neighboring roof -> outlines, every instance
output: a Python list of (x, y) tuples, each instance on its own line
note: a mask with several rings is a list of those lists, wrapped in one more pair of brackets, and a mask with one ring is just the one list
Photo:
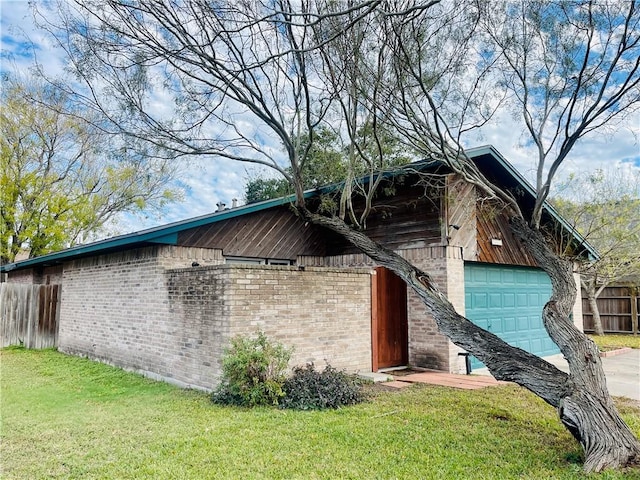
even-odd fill
[[(280, 198), (258, 202), (160, 226), (62, 250), (37, 257), (0, 266), (0, 272), (7, 272), (17, 269), (54, 265), (77, 258), (108, 253), (114, 251), (156, 244), (177, 245), (178, 233), (186, 230), (292, 203), (295, 199), (294, 194)], [(490, 180), (499, 182), (501, 185), (518, 186), (535, 198), (535, 190), (519, 172), (492, 146), (484, 146), (466, 150), (467, 155), (477, 161), (479, 167)], [(591, 256), (598, 257), (597, 253), (574, 228), (569, 225), (550, 205), (545, 204), (546, 211), (578, 240)], [(410, 164), (412, 169), (426, 169), (438, 162), (426, 161)], [(320, 190), (311, 190), (304, 193), (307, 198), (317, 195)], [(387, 175), (391, 176), (401, 173), (402, 169), (396, 172)]]

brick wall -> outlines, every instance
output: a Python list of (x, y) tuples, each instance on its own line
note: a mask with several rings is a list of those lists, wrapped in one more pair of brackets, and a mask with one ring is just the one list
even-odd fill
[(58, 265), (54, 266), (23, 269), (9, 272), (8, 277), (8, 281), (12, 283), (43, 284), (57, 284), (61, 283), (63, 274), (63, 269), (62, 265)]
[[(419, 297), (412, 289), (408, 289), (407, 301), (409, 348), (409, 362), (411, 366), (457, 372), (464, 372), (464, 360), (457, 355), (461, 350), (450, 342), (448, 338), (438, 332), (437, 324)], [(440, 246), (433, 246), (422, 248), (400, 250), (396, 252), (418, 267), (430, 274), (436, 283), (449, 298), (459, 312), (464, 312), (464, 264), (460, 247)], [(373, 267), (376, 263), (364, 254), (350, 254), (323, 258), (302, 256), (298, 258), (298, 264), (317, 265), (363, 267)]]
[(295, 348), (292, 360), (292, 365), (303, 365), (312, 361), (320, 368), (329, 362), (334, 368), (352, 371), (371, 371), (371, 269), (357, 269), (306, 267), (303, 271), (296, 267), (235, 265), (229, 271), (229, 311), (231, 319), (231, 333), (246, 335), (261, 330), (269, 337)]
[(23, 269), (15, 271), (10, 271), (7, 275), (7, 281), (13, 283), (29, 284), (33, 284), (37, 283), (37, 277), (36, 273), (32, 267), (28, 269)]
[[(200, 263), (220, 263), (224, 260), (220, 251), (212, 250), (163, 246), (156, 246), (87, 258), (65, 263), (64, 268), (58, 345), (61, 351), (84, 356), (144, 373), (152, 377), (165, 379), (178, 384), (190, 385), (195, 377), (188, 364), (192, 360), (182, 347), (189, 341), (184, 340), (180, 323), (172, 311), (167, 287), (166, 268), (190, 266), (194, 261)], [(189, 372), (183, 374), (181, 369)]]
[[(311, 268), (302, 271), (294, 267), (247, 265), (222, 265), (222, 252), (193, 248), (167, 247), (151, 247), (143, 249), (84, 259), (65, 264), (60, 322), (59, 350), (85, 356), (136, 371), (180, 385), (211, 389), (219, 381), (221, 356), (231, 337), (237, 334), (254, 334), (258, 329), (296, 349), (292, 364), (313, 361), (321, 367), (326, 360), (337, 368), (352, 370), (370, 370), (371, 355), (370, 322), (370, 272), (366, 270), (350, 270)], [(204, 266), (191, 267), (194, 261)]]
[[(409, 335), (409, 360), (411, 365), (418, 367), (441, 370), (457, 373), (463, 371), (459, 368), (464, 365), (456, 354), (461, 350), (451, 343), (447, 337), (439, 333), (435, 320), (419, 297), (413, 291), (409, 291), (408, 300)], [(464, 264), (460, 247), (439, 246), (425, 249), (409, 250), (402, 252), (403, 256), (417, 267), (429, 273), (436, 284), (451, 302), (458, 312), (464, 313)]]

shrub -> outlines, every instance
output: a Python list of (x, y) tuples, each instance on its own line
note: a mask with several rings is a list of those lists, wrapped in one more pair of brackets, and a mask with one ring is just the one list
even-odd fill
[(292, 350), (277, 342), (270, 342), (263, 332), (258, 332), (257, 337), (253, 338), (242, 336), (235, 337), (231, 342), (231, 346), (225, 350), (225, 354), (222, 361), (222, 382), (212, 395), (212, 402), (221, 404), (247, 406), (251, 407), (261, 405), (277, 405), (279, 400), (284, 396), (283, 385), (286, 378), (286, 371)]
[(321, 372), (317, 371), (313, 363), (301, 367), (296, 367), (292, 376), (287, 379), (283, 386), (285, 396), (280, 403), (281, 408), (286, 408), (303, 410), (334, 409), (347, 405), (357, 404), (364, 400), (364, 394), (362, 388), (362, 382), (357, 378), (342, 371), (338, 371), (329, 365)]

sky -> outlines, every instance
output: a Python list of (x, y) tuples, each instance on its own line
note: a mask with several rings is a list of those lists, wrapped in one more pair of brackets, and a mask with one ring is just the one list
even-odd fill
[[(242, 203), (245, 182), (252, 173), (244, 164), (215, 160), (195, 161), (186, 168), (181, 183), (185, 191), (184, 200), (170, 205), (163, 212), (139, 218), (128, 216), (120, 217), (118, 224), (109, 230), (113, 233), (125, 233), (201, 215), (215, 211), (217, 202), (223, 202), (230, 206), (234, 197)], [(54, 75), (61, 72), (64, 66), (64, 59), (60, 51), (56, 50), (45, 34), (37, 30), (33, 22), (27, 1), (17, 0), (0, 0), (0, 71), (25, 70), (33, 63), (33, 51), (26, 42), (27, 38), (34, 44), (37, 58), (47, 73)], [(561, 178), (573, 172), (593, 171), (597, 169), (609, 169), (640, 170), (640, 113), (637, 113), (614, 131), (582, 139), (561, 169), (559, 176)], [(509, 113), (504, 112), (497, 120), (486, 126), (473, 137), (467, 139), (467, 148), (491, 144), (529, 180), (533, 181), (536, 162), (535, 153), (525, 145), (525, 137)]]

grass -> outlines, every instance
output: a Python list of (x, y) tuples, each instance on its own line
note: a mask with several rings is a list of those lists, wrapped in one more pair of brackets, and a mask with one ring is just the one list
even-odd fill
[(608, 351), (626, 347), (640, 349), (640, 335), (620, 334), (607, 334), (602, 336), (594, 335), (588, 335), (598, 346), (601, 351)]
[[(510, 385), (468, 392), (433, 386), (416, 386), (397, 392), (376, 392), (367, 403), (335, 411), (311, 412), (284, 411), (270, 408), (240, 409), (213, 405), (205, 393), (183, 390), (108, 366), (49, 350), (33, 351), (12, 348), (0, 351), (1, 371), (1, 437), (2, 479), (76, 478), (91, 479), (147, 478), (152, 479), (324, 479), (514, 479), (582, 479), (580, 447), (559, 423), (553, 409), (525, 390)], [(623, 416), (636, 434), (640, 434), (640, 409), (630, 402), (619, 404)], [(637, 472), (608, 472), (597, 478), (612, 479), (631, 478)]]

